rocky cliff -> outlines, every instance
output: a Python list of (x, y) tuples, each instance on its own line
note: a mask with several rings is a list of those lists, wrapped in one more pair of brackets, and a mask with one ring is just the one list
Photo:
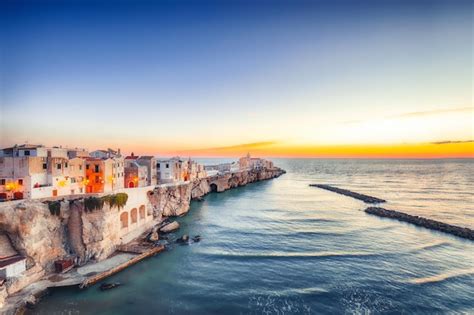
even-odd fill
[(153, 191), (148, 194), (150, 202), (158, 213), (164, 216), (181, 216), (188, 212), (191, 200), (200, 198), (212, 191), (221, 192), (233, 188), (246, 185), (253, 182), (270, 179), (281, 175), (285, 172), (279, 168), (275, 168), (270, 170), (258, 170), (230, 173), (202, 179), (195, 180), (195, 181), (178, 185), (158, 186)]
[[(46, 202), (37, 200), (29, 200), (0, 203), (0, 232), (8, 237), (13, 248), (22, 255), (27, 257), (27, 271), (20, 277), (8, 280), (6, 290), (9, 295), (31, 283), (52, 272), (55, 260), (70, 256), (75, 257), (78, 264), (83, 264), (91, 260), (103, 260), (112, 254), (118, 245), (122, 243), (123, 229), (120, 217), (121, 210), (106, 204), (101, 208), (93, 211), (85, 211), (82, 197), (75, 200), (64, 200), (60, 202), (59, 214), (53, 214)], [(133, 189), (134, 198), (130, 207), (143, 204), (146, 208), (147, 223), (139, 226), (135, 230), (133, 235), (139, 235), (161, 220), (163, 216), (180, 216), (188, 212), (191, 200), (199, 198), (213, 191), (221, 192), (226, 190), (253, 182), (277, 177), (284, 173), (282, 169), (275, 168), (270, 170), (250, 171), (226, 174), (176, 185), (161, 185), (154, 188), (141, 188)], [(0, 296), (6, 295), (3, 287)]]

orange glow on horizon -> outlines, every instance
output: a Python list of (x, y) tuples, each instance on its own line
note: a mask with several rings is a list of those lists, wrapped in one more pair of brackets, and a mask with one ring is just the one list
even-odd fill
[(282, 145), (276, 144), (259, 146), (250, 148), (244, 145), (240, 148), (237, 146), (204, 150), (184, 151), (180, 152), (181, 155), (188, 156), (211, 157), (215, 156), (226, 157), (243, 156), (248, 152), (255, 156), (272, 157), (319, 158), (474, 158), (474, 141), (469, 142), (437, 143), (411, 144), (381, 145), (328, 145), (324, 146), (318, 145)]

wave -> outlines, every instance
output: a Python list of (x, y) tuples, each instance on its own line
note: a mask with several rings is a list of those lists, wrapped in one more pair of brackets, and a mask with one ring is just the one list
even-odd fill
[(418, 246), (414, 247), (409, 251), (411, 252), (415, 252), (419, 251), (432, 249), (445, 246), (452, 245), (452, 243), (445, 241), (433, 241), (435, 242), (424, 244), (422, 244)]
[(338, 257), (343, 258), (355, 258), (370, 257), (379, 256), (380, 254), (361, 252), (332, 251), (310, 252), (281, 252), (259, 253), (231, 253), (219, 252), (205, 251), (200, 253), (203, 255), (208, 256), (215, 258), (234, 259), (290, 259), (294, 258), (299, 259), (326, 258)]
[(452, 271), (445, 273), (427, 277), (410, 279), (409, 278), (408, 283), (417, 284), (423, 284), (440, 282), (454, 278), (471, 275), (474, 274), (474, 268), (469, 268), (471, 269), (459, 270)]

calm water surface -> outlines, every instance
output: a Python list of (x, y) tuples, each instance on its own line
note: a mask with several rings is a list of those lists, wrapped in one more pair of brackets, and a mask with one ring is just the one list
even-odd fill
[(172, 237), (178, 237), (184, 233), (203, 236), (202, 242), (188, 246), (175, 246), (172, 250), (142, 262), (107, 280), (125, 283), (122, 287), (104, 292), (99, 291), (98, 286), (82, 291), (71, 289), (54, 290), (32, 313), (38, 314), (313, 314), (474, 313), (474, 243), (469, 241), (395, 221), (368, 215), (363, 212), (366, 206), (362, 202), (324, 190), (308, 187), (308, 183), (327, 183), (389, 200), (385, 207), (422, 215), (453, 224), (474, 227), (474, 164), (472, 160), (421, 161), (417, 160), (383, 161), (343, 160), (274, 160), (289, 172), (282, 177), (217, 194), (209, 194), (202, 203), (193, 203), (187, 216), (179, 219), (183, 228)]

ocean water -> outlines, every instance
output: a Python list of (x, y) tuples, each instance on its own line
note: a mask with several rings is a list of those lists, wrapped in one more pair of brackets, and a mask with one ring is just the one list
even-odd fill
[(142, 262), (108, 279), (124, 283), (120, 288), (102, 292), (95, 286), (83, 291), (73, 288), (53, 290), (30, 314), (399, 314), (474, 313), (474, 242), (392, 220), (371, 216), (362, 211), (367, 207), (363, 202), (330, 192), (307, 186), (311, 183), (330, 184), (389, 200), (384, 207), (421, 215), (457, 225), (473, 227), (474, 211), (474, 161), (470, 160), (316, 160), (278, 159), (275, 163), (289, 172), (279, 178), (205, 196), (205, 202), (193, 202), (188, 215), (178, 219), (183, 227), (171, 237), (177, 238), (183, 234), (202, 235), (202, 242), (189, 245), (172, 245), (172, 249)]

